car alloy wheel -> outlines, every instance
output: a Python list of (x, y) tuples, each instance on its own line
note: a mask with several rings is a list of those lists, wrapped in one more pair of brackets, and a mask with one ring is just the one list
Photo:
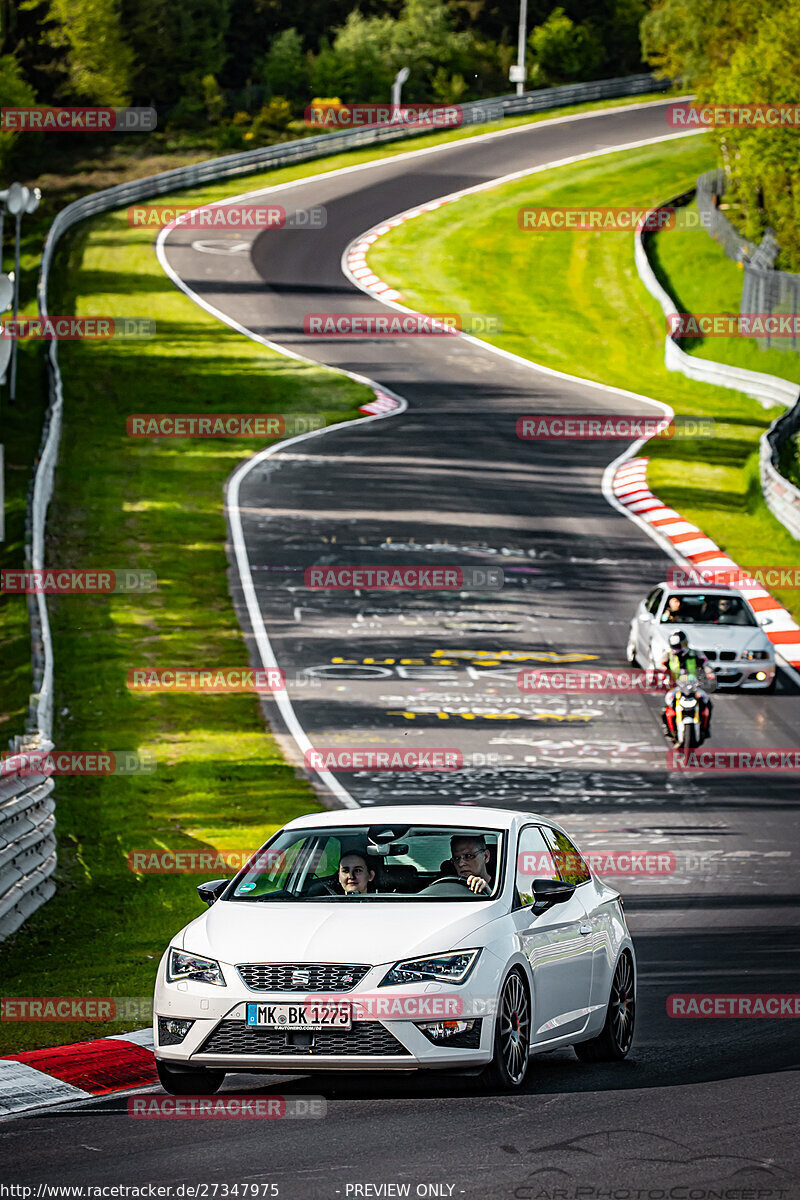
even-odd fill
[(502, 989), (495, 1027), (494, 1042), (494, 1057), (487, 1070), (487, 1081), (494, 1085), (508, 1089), (519, 1087), (523, 1082), (527, 1070), (530, 1041), (531, 1013), (527, 990), (519, 973), (514, 970), (507, 978)]
[(635, 1023), (635, 994), (633, 968), (630, 954), (623, 952), (617, 965), (612, 983), (604, 1027), (598, 1036), (588, 1041), (575, 1044), (573, 1048), (578, 1058), (583, 1062), (620, 1061), (626, 1057), (632, 1045)]
[(635, 1010), (635, 998), (632, 966), (628, 955), (623, 955), (617, 967), (612, 988), (610, 1009), (612, 1013), (612, 1021), (615, 1043), (622, 1056), (628, 1054), (633, 1038)]

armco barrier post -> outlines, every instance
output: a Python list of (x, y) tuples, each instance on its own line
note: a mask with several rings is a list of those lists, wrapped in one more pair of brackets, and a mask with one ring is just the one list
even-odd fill
[[(46, 774), (26, 774), (14, 769), (14, 759), (5, 759), (0, 770), (0, 941), (14, 932), (33, 911), (54, 894), (56, 888), (51, 878), (56, 864), (55, 820), (52, 777)], [(52, 747), (48, 741), (30, 741), (25, 739), (16, 747), (18, 751), (49, 751)]]

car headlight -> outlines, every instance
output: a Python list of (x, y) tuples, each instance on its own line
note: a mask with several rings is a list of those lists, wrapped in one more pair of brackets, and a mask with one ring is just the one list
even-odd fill
[(395, 963), (380, 982), (378, 987), (434, 980), (454, 984), (464, 983), (471, 972), (480, 954), (479, 949), (454, 952), (405, 960)]
[(741, 657), (746, 660), (768, 660), (770, 657), (770, 652), (766, 650), (747, 650), (742, 653)]
[(226, 986), (225, 980), (218, 962), (214, 960), (172, 948), (169, 955), (166, 973), (168, 982), (175, 982), (185, 980)]

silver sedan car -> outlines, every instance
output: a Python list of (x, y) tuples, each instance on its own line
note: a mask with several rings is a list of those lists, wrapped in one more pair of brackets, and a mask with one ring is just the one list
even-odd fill
[(719, 587), (698, 588), (660, 583), (640, 603), (631, 623), (626, 652), (627, 662), (647, 668), (658, 665), (667, 655), (669, 635), (677, 630), (685, 631), (690, 646), (706, 655), (715, 674), (718, 686), (751, 690), (773, 691), (776, 683), (775, 650), (743, 596), (734, 589)]

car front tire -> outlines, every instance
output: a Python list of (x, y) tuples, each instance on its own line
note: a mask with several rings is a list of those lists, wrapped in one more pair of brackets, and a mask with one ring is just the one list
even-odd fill
[(164, 1061), (156, 1060), (156, 1065), (159, 1081), (164, 1090), (173, 1095), (208, 1095), (216, 1093), (224, 1081), (225, 1072), (196, 1067), (185, 1070), (175, 1070)]
[(631, 631), (627, 642), (625, 656), (629, 665), (633, 666), (637, 666), (638, 664), (635, 641), (633, 631)]
[(506, 978), (501, 992), (494, 1032), (494, 1051), (492, 1060), (484, 1070), (484, 1079), (487, 1085), (504, 1090), (511, 1090), (521, 1086), (527, 1073), (531, 1028), (531, 1008), (529, 994), (521, 973), (515, 969)]
[(576, 1044), (572, 1047), (581, 1062), (604, 1062), (621, 1061), (627, 1056), (633, 1040), (635, 1021), (635, 998), (633, 964), (629, 954), (625, 951), (621, 956), (615, 971), (604, 1025), (600, 1034), (590, 1040)]

